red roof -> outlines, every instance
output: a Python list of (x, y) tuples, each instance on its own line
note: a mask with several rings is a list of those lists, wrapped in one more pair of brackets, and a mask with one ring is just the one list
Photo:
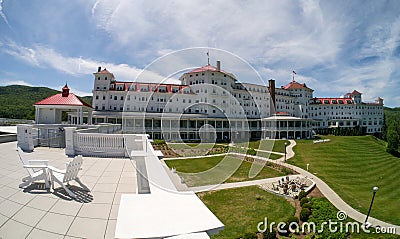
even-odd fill
[(355, 90), (350, 94), (357, 95), (361, 95), (363, 93), (361, 93), (356, 90)]
[(208, 65), (195, 69), (189, 72), (190, 73), (197, 73), (201, 72), (208, 71), (218, 72), (218, 69), (217, 68), (213, 66), (208, 64)]
[(102, 74), (111, 74), (105, 67), (104, 69), (98, 72), (95, 73)]
[[(188, 88), (190, 89), (189, 86), (185, 85), (175, 84), (166, 84), (150, 83), (136, 82), (134, 83), (128, 83), (128, 88), (126, 89), (132, 90), (134, 89), (130, 89), (131, 84), (132, 85), (135, 85), (135, 90), (133, 91), (141, 91), (141, 88), (143, 88), (147, 91), (157, 92), (166, 93), (176, 93), (172, 91), (174, 90), (173, 89), (178, 91), (181, 92), (182, 92), (183, 89)], [(191, 90), (190, 93), (193, 93)]]
[(92, 108), (91, 106), (72, 93), (69, 93), (69, 89), (67, 85), (66, 85), (62, 88), (64, 92), (49, 97), (35, 103), (34, 105), (55, 105), (84, 106)]
[(312, 90), (311, 89), (307, 87), (305, 83), (301, 84), (295, 81), (292, 81), (286, 85), (281, 87), (281, 88), (286, 89), (308, 89)]
[(114, 78), (114, 77), (113, 73), (109, 72), (105, 67), (102, 71), (100, 67), (99, 66), (99, 71), (98, 71), (93, 74), (111, 74), (113, 78)]
[(277, 114), (276, 115), (286, 116), (290, 116), (290, 113), (288, 112), (279, 111), (275, 113)]
[(354, 104), (353, 100), (349, 98), (314, 98), (312, 104), (316, 104), (331, 105), (347, 105)]

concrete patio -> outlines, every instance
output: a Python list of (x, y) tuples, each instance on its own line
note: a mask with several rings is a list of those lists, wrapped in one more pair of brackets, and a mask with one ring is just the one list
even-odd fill
[[(28, 175), (27, 171), (23, 168), (16, 149), (16, 142), (0, 144), (0, 238), (114, 238), (115, 229), (121, 193), (136, 193), (136, 173), (134, 161), (127, 159), (94, 158), (84, 157), (83, 169), (79, 174), (83, 183), (90, 188), (91, 192), (80, 191), (76, 186), (72, 187), (78, 196), (77, 200), (71, 198), (59, 185), (55, 184), (56, 190), (50, 192), (44, 189), (44, 184), (36, 184), (22, 190), (18, 187), (22, 178)], [(72, 159), (65, 156), (63, 149), (47, 148), (35, 148), (34, 152), (25, 154), (28, 159), (44, 159), (49, 160), (49, 164), (61, 169), (65, 169), (65, 163)]]

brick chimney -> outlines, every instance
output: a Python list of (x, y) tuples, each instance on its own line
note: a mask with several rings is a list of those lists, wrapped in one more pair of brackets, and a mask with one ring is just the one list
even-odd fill
[(271, 79), (269, 81), (268, 91), (269, 89), (270, 97), (270, 116), (274, 115), (276, 113), (275, 100), (275, 80)]

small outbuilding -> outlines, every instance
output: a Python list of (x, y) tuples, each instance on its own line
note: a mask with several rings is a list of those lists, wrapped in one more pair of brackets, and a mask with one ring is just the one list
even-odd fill
[(62, 92), (54, 95), (35, 103), (35, 120), (36, 124), (61, 124), (63, 112), (66, 112), (68, 115), (68, 120), (70, 124), (74, 124), (78, 125), (86, 123), (91, 125), (92, 119), (92, 114), (93, 108), (87, 103), (74, 94), (69, 92), (70, 90), (67, 84), (62, 88)]

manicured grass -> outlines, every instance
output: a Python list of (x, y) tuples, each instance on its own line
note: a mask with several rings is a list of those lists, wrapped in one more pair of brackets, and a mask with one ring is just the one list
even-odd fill
[[(258, 140), (256, 141), (252, 141), (248, 142), (248, 147), (256, 149), (270, 151), (284, 153), (285, 149), (285, 142), (286, 142), (288, 146), (291, 143), (287, 140)], [(245, 146), (247, 144), (243, 143), (238, 143), (237, 145)]]
[(169, 147), (173, 149), (195, 149), (193, 148), (200, 149), (210, 149), (214, 147), (219, 147), (218, 143), (217, 145), (216, 145), (212, 143), (200, 143), (202, 144), (194, 143), (167, 143), (168, 147)]
[(280, 158), (284, 156), (276, 154), (273, 153), (270, 153), (259, 151), (257, 152), (257, 156), (258, 156), (271, 159), (271, 160), (275, 160)]
[(250, 170), (253, 164), (242, 160), (236, 156), (217, 156), (215, 157), (207, 157), (195, 159), (164, 160), (169, 168), (175, 167), (180, 175), (184, 178), (186, 184), (191, 187), (194, 186), (217, 184), (225, 182), (237, 182), (282, 176), (285, 174), (266, 166), (260, 168), (260, 166), (254, 168), (261, 171), (254, 177), (249, 177)]
[(269, 222), (277, 222), (284, 221), (289, 217), (294, 215), (295, 209), (287, 200), (282, 197), (271, 194), (262, 190), (256, 186), (249, 187), (246, 187), (201, 193), (197, 194), (206, 205), (225, 225), (225, 229), (218, 234), (210, 237), (214, 239), (229, 239), (238, 238), (246, 232), (257, 232), (257, 224), (262, 221), (267, 217)]
[(385, 143), (371, 136), (329, 136), (332, 142), (313, 144), (313, 140), (298, 140), (294, 150), (296, 154), (294, 158), (291, 159), (287, 162), (301, 167), (305, 169), (308, 162), (310, 171), (314, 173), (323, 180), (345, 201), (354, 208), (366, 214), (368, 211), (372, 196), (372, 187), (377, 186), (380, 188), (376, 195), (371, 213), (371, 216), (381, 220), (395, 224), (400, 226), (400, 159), (385, 152)]

